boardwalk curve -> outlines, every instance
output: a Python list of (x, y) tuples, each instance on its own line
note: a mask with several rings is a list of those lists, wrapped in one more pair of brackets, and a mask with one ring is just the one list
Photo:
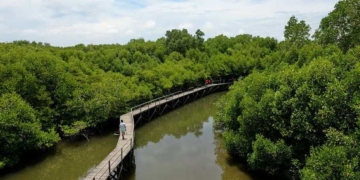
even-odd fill
[(176, 100), (194, 93), (194, 92), (198, 92), (208, 88), (212, 88), (218, 86), (232, 84), (230, 83), (219, 83), (217, 84), (212, 84), (192, 89), (192, 90), (184, 92), (178, 92), (165, 96), (155, 99), (139, 105), (131, 109), (131, 111), (127, 113), (120, 116), (120, 119), (123, 120), (127, 127), (127, 131), (125, 137), (123, 141), (120, 135), (116, 146), (112, 152), (99, 164), (88, 173), (84, 180), (96, 180), (119, 179), (122, 170), (122, 166), (121, 164), (125, 157), (133, 150), (135, 134), (134, 130), (135, 126), (134, 117), (135, 116), (145, 111), (158, 106), (165, 104), (170, 101)]

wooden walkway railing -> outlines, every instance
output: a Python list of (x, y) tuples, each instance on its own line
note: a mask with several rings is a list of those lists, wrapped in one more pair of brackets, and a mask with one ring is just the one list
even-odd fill
[(231, 83), (219, 83), (217, 84), (210, 84), (193, 89), (189, 91), (183, 92), (179, 91), (179, 92), (174, 93), (152, 100), (131, 108), (131, 111), (127, 113), (120, 116), (120, 119), (123, 120), (127, 127), (127, 131), (125, 136), (125, 140), (122, 139), (121, 135), (120, 135), (116, 146), (114, 150), (97, 166), (88, 173), (84, 180), (104, 180), (117, 175), (112, 174), (121, 162), (126, 156), (133, 148), (134, 144), (134, 139), (135, 135), (134, 128), (135, 126), (133, 117), (147, 110), (168, 102), (169, 101), (183, 97), (193, 93), (197, 91), (200, 91), (207, 88)]
[(132, 149), (134, 145), (134, 123), (133, 119), (132, 112), (128, 112), (130, 113), (125, 114), (120, 117), (125, 123), (127, 127), (126, 135), (125, 136), (125, 140), (122, 139), (121, 135), (120, 135), (116, 146), (114, 150), (97, 166), (83, 179), (86, 180), (104, 180), (108, 179), (109, 176), (115, 176), (112, 173), (118, 166), (121, 162)]
[(134, 109), (138, 108), (141, 112), (142, 109), (147, 107), (148, 109), (150, 105), (151, 104), (153, 103), (156, 107), (157, 103), (161, 102), (161, 100), (168, 100), (168, 98), (172, 98), (170, 97), (181, 93), (183, 91), (179, 91), (174, 93), (173, 93), (157, 98), (141, 104), (133, 107), (131, 109), (131, 113)]

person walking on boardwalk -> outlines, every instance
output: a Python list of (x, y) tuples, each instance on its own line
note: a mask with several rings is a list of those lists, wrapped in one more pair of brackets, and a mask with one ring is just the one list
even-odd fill
[(126, 138), (124, 138), (126, 130), (126, 125), (123, 121), (122, 119), (119, 126), (119, 127), (121, 135), (122, 135), (122, 139), (124, 140)]

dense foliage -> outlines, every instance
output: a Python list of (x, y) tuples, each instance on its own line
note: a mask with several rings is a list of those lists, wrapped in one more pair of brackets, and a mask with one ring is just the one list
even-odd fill
[(86, 45), (80, 44), (73, 47), (60, 48), (51, 46), (47, 43), (40, 43), (24, 41), (17, 41), (0, 44), (0, 164), (0, 168), (12, 166), (17, 162), (23, 153), (51, 147), (61, 138), (75, 137), (85, 135), (89, 128), (98, 126), (106, 121), (117, 121), (119, 115), (127, 111), (132, 106), (158, 96), (182, 89), (186, 89), (204, 83), (205, 78), (217, 79), (221, 76), (246, 76), (259, 62), (260, 57), (264, 57), (275, 49), (277, 42), (274, 38), (262, 38), (249, 35), (241, 35), (230, 38), (222, 35), (209, 39), (205, 43), (203, 31), (197, 30), (194, 35), (189, 34), (187, 30), (172, 30), (166, 32), (166, 36), (155, 41), (146, 41), (142, 39), (133, 39), (125, 45)]
[(217, 126), (225, 130), (223, 135), (230, 154), (246, 159), (250, 169), (264, 171), (272, 175), (284, 176), (290, 179), (360, 179), (359, 119), (360, 107), (360, 55), (359, 0), (344, 0), (337, 3), (334, 10), (322, 20), (314, 35), (314, 40), (310, 40), (310, 26), (304, 21), (298, 21), (293, 15), (285, 27), (284, 36), (286, 40), (279, 42), (273, 38), (254, 37), (246, 34), (233, 37), (221, 35), (205, 40), (203, 31), (197, 30), (194, 36), (184, 29), (167, 31), (165, 36), (155, 41), (146, 41), (142, 39), (133, 39), (125, 45), (86, 45), (80, 44), (73, 47), (53, 47), (49, 44), (24, 41), (0, 44), (0, 169), (16, 164), (23, 153), (51, 147), (61, 138), (80, 136), (87, 129), (108, 121), (116, 120), (119, 114), (127, 111), (131, 106), (161, 95), (202, 84), (205, 78), (217, 79), (222, 76), (239, 77), (239, 81), (232, 86), (230, 91), (220, 102)]
[(315, 34), (315, 41), (309, 40), (309, 33), (310, 27), (303, 21), (298, 22), (295, 17), (291, 17), (284, 31), (285, 40), (277, 45), (276, 50), (264, 56), (256, 58), (255, 68), (247, 71), (252, 72), (245, 78), (235, 83), (228, 94), (219, 102), (219, 110), (217, 126), (225, 130), (224, 136), (227, 148), (233, 155), (246, 159), (250, 169), (264, 171), (272, 175), (277, 175), (293, 179), (360, 179), (360, 149), (358, 145), (360, 138), (360, 118), (360, 45), (359, 37), (360, 0), (345, 0), (338, 2), (333, 11), (321, 21), (320, 27)]

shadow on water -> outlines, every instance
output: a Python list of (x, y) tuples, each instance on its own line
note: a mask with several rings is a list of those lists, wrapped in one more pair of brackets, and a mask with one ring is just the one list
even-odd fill
[[(246, 163), (246, 159), (235, 158), (231, 156), (230, 155), (227, 151), (223, 141), (222, 132), (220, 131), (214, 131), (215, 136), (214, 141), (215, 145), (216, 162), (222, 169), (223, 170), (222, 177), (223, 180), (233, 180), (239, 179), (244, 180), (248, 179), (257, 180), (280, 180), (285, 179), (284, 177), (274, 176), (270, 175), (265, 172), (261, 171), (249, 171), (247, 166)], [(247, 178), (243, 177), (247, 176)], [(241, 177), (243, 178), (238, 178)]]
[(46, 151), (30, 153), (22, 156), (19, 165), (10, 169), (7, 169), (0, 172), (0, 179), (3, 180), (48, 180), (46, 179), (58, 180), (77, 179), (86, 174), (87, 170), (97, 165), (116, 145), (118, 137), (113, 135), (117, 128), (117, 126), (110, 125), (104, 125), (103, 130), (98, 132), (95, 137), (91, 137), (88, 142), (85, 138), (69, 142), (61, 141), (54, 147)]
[(57, 151), (57, 150), (56, 146), (55, 146), (51, 148), (43, 151), (31, 152), (25, 155), (24, 155), (20, 158), (20, 162), (15, 166), (11, 168), (7, 168), (0, 170), (0, 179), (7, 175), (8, 174), (15, 173), (19, 172), (27, 167), (33, 166), (45, 160), (48, 156), (52, 156), (56, 155)]
[(214, 151), (216, 155), (216, 164), (217, 164), (222, 168), (222, 172), (221, 179), (226, 180), (235, 180), (239, 179), (244, 180), (249, 180), (253, 179), (253, 177), (248, 175), (247, 170), (245, 163), (242, 163), (239, 159), (235, 159), (231, 157), (229, 153), (227, 151), (223, 141), (222, 134), (221, 132), (217, 132), (213, 129), (214, 137), (214, 142), (215, 146)]

